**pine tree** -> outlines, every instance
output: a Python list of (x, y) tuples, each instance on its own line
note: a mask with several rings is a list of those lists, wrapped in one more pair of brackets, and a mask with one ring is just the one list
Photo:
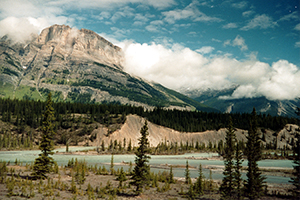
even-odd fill
[(145, 125), (141, 128), (140, 132), (142, 136), (139, 140), (139, 146), (136, 152), (135, 151), (136, 156), (135, 161), (136, 166), (134, 167), (132, 179), (134, 180), (130, 183), (136, 186), (136, 193), (139, 194), (141, 193), (144, 186), (149, 184), (150, 182), (150, 166), (146, 163), (149, 162), (150, 156), (146, 155), (149, 151), (148, 144), (149, 146), (148, 137), (147, 139), (148, 133), (149, 135), (148, 130), (147, 121), (145, 121)]
[(225, 141), (226, 140), (225, 144), (224, 155), (224, 161), (225, 169), (223, 173), (224, 176), (220, 187), (220, 191), (222, 196), (222, 199), (228, 199), (232, 197), (233, 196), (234, 186), (234, 162), (235, 142), (235, 132), (233, 126), (232, 119), (230, 116), (229, 120), (229, 124), (226, 133)]
[(110, 169), (111, 175), (114, 175), (115, 174), (114, 167), (114, 162), (113, 153), (111, 157), (111, 162)]
[(52, 168), (53, 162), (53, 158), (49, 156), (54, 154), (53, 153), (54, 147), (53, 139), (54, 133), (52, 121), (54, 120), (54, 110), (52, 106), (51, 93), (49, 93), (46, 102), (46, 107), (45, 111), (43, 115), (43, 120), (41, 129), (42, 131), (42, 138), (40, 142), (39, 149), (42, 151), (38, 158), (36, 158), (34, 163), (32, 176), (33, 175), (35, 178), (39, 179), (43, 179), (48, 178), (46, 174), (50, 172)]
[(242, 197), (242, 183), (241, 172), (243, 159), (242, 158), (243, 154), (242, 153), (241, 143), (240, 145), (237, 141), (236, 146), (235, 157), (235, 161), (236, 160), (234, 168), (234, 177), (235, 189), (235, 193), (236, 199), (240, 200)]
[(199, 177), (198, 177), (196, 182), (195, 185), (195, 190), (197, 194), (198, 192), (199, 196), (203, 195), (204, 183), (204, 176), (202, 170), (202, 166), (200, 163), (199, 168)]
[(175, 183), (173, 171), (173, 167), (171, 165), (170, 169), (169, 178), (168, 182), (171, 184), (171, 183)]
[(129, 152), (133, 151), (132, 150), (131, 138), (128, 145), (127, 151)]
[[(296, 130), (295, 135), (294, 144), (292, 148), (293, 148), (293, 161), (294, 165), (293, 166), (294, 170), (293, 173), (293, 177), (291, 177), (291, 181), (290, 182), (292, 183), (294, 187), (293, 191), (292, 191), (294, 196), (299, 199), (300, 199), (300, 129), (299, 126)], [(298, 107), (296, 112), (299, 117), (300, 115), (300, 108)], [(300, 123), (297, 124), (300, 126)]]
[(188, 161), (186, 161), (185, 177), (185, 182), (186, 184), (190, 184), (191, 182), (190, 174)]
[(123, 167), (121, 167), (121, 170), (117, 178), (117, 179), (119, 182), (119, 188), (122, 188), (123, 186), (123, 182), (127, 180), (126, 175), (126, 174), (123, 169)]
[(255, 108), (254, 108), (252, 113), (251, 116), (248, 133), (246, 147), (246, 155), (248, 162), (247, 175), (246, 173), (247, 179), (245, 185), (245, 191), (246, 195), (250, 200), (257, 199), (263, 194), (264, 185), (264, 181), (265, 177), (262, 176), (258, 166), (258, 161), (262, 159), (261, 141), (257, 129), (257, 120)]

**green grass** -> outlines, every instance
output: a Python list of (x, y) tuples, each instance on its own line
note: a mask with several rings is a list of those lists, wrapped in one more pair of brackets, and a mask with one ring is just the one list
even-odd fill
[(31, 99), (40, 100), (44, 100), (39, 94), (36, 90), (35, 88), (27, 86), (22, 85), (18, 87), (15, 92), (15, 98), (20, 99), (26, 98)]
[(14, 86), (13, 85), (8, 83), (4, 83), (0, 81), (0, 96), (7, 98), (13, 98), (13, 95), (12, 91), (14, 90)]

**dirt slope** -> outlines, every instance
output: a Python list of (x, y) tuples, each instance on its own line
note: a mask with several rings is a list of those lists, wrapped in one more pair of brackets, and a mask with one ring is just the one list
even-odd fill
[[(221, 140), (225, 141), (226, 129), (214, 130), (202, 132), (195, 132), (193, 133), (176, 131), (172, 129), (161, 126), (148, 122), (148, 127), (150, 146), (157, 146), (158, 143), (166, 141), (170, 143), (171, 142), (181, 142), (181, 141), (185, 144), (186, 141), (196, 143), (197, 140), (200, 143), (205, 143), (207, 146), (210, 140), (213, 144)], [(100, 146), (102, 140), (104, 140), (106, 147), (110, 142), (115, 140), (123, 142), (124, 138), (126, 139), (127, 146), (130, 139), (133, 146), (137, 146), (138, 142), (138, 138), (140, 138), (140, 130), (144, 123), (145, 119), (136, 115), (128, 115), (125, 124), (118, 130), (107, 136), (107, 128), (103, 127), (98, 127), (100, 128), (94, 130), (93, 134), (97, 134), (97, 139), (89, 145)], [(276, 137), (277, 133), (277, 145), (281, 147), (292, 137), (291, 133), (295, 131), (296, 125), (287, 125), (284, 129), (279, 132), (275, 133), (274, 131), (266, 130), (265, 137), (267, 142), (273, 141)], [(236, 131), (237, 139), (247, 141), (246, 136), (248, 131), (237, 129)]]
[[(225, 140), (224, 139), (226, 134), (225, 129), (221, 129), (218, 131), (211, 131), (192, 133), (182, 132), (176, 131), (172, 129), (161, 126), (148, 122), (148, 127), (150, 146), (157, 146), (158, 143), (166, 141), (169, 142), (178, 142), (182, 141), (184, 144), (186, 141), (193, 142), (199, 141), (208, 145), (209, 141), (213, 143), (217, 142), (221, 139)], [(108, 137), (105, 136), (106, 132), (103, 128), (99, 130), (98, 129), (94, 130), (97, 131), (97, 141), (96, 145), (100, 145), (100, 143), (103, 139), (105, 142), (105, 144), (109, 144), (110, 140), (114, 141), (115, 140), (122, 141), (125, 137), (128, 144), (130, 138), (133, 146), (137, 146), (138, 142), (138, 138), (140, 137), (140, 130), (144, 123), (145, 119), (135, 115), (129, 115), (124, 125), (118, 130), (113, 133)], [(238, 139), (246, 139), (244, 134), (239, 134)], [(239, 132), (243, 132), (240, 129)]]

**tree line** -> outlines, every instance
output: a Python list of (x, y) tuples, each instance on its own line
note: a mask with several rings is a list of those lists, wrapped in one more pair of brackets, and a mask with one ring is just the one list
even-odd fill
[[(151, 110), (147, 110), (142, 107), (137, 107), (129, 105), (122, 105), (116, 102), (116, 103), (87, 104), (81, 103), (61, 102), (52, 103), (55, 111), (54, 116), (57, 122), (55, 126), (64, 128), (67, 123), (63, 123), (67, 120), (71, 121), (73, 117), (65, 118), (73, 113), (86, 114), (88, 117), (89, 122), (100, 122), (98, 123), (108, 124), (112, 122), (109, 118), (106, 113), (125, 116), (129, 114), (135, 114), (147, 118), (147, 120), (153, 123), (184, 132), (200, 132), (208, 130), (217, 130), (221, 128), (225, 128), (228, 123), (229, 115), (232, 119), (234, 127), (246, 130), (250, 129), (248, 121), (251, 119), (251, 114), (245, 113), (234, 113), (228, 114), (213, 112), (191, 111), (173, 110), (169, 110), (158, 107)], [(45, 102), (25, 99), (21, 100), (17, 99), (6, 99), (0, 98), (0, 111), (1, 121), (8, 122), (15, 124), (21, 133), (26, 125), (36, 129), (42, 125), (42, 113), (45, 107)], [(296, 124), (297, 120), (294, 118), (279, 116), (273, 116), (259, 113), (257, 116), (258, 127), (276, 131), (282, 129), (287, 124)]]

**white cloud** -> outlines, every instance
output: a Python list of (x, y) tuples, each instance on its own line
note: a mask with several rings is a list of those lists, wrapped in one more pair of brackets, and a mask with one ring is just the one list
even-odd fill
[(24, 42), (27, 40), (31, 39), (31, 34), (39, 34), (41, 30), (53, 24), (55, 24), (51, 22), (55, 22), (59, 24), (63, 24), (67, 22), (68, 20), (67, 18), (63, 17), (57, 17), (53, 19), (41, 18), (23, 17), (19, 18), (13, 17), (8, 17), (3, 20), (0, 21), (0, 36), (7, 35), (14, 41), (17, 42)]
[(223, 26), (224, 29), (228, 29), (237, 28), (238, 27), (236, 23), (229, 23)]
[(164, 20), (171, 24), (173, 24), (178, 20), (186, 19), (190, 19), (194, 21), (207, 22), (218, 22), (222, 21), (222, 19), (215, 17), (208, 16), (204, 13), (198, 10), (197, 6), (197, 1), (193, 1), (193, 2), (183, 9), (177, 9), (169, 11), (162, 12), (162, 13), (165, 17), (165, 19)]
[(240, 50), (244, 51), (249, 49), (248, 48), (245, 42), (244, 38), (243, 38), (239, 35), (237, 35), (235, 39), (233, 41), (229, 40), (227, 40), (222, 44), (225, 46), (236, 46), (240, 48)]
[(248, 10), (250, 11), (246, 11), (241, 14), (245, 17), (249, 17), (256, 12), (252, 10)]
[(196, 52), (200, 53), (201, 54), (208, 54), (212, 52), (215, 48), (210, 46), (205, 46), (201, 48), (196, 50)]
[(161, 30), (161, 26), (165, 23), (161, 20), (155, 20), (149, 23), (151, 24), (145, 27), (146, 29), (147, 30), (151, 32), (159, 32)]
[(248, 50), (248, 48), (246, 44), (245, 43), (244, 37), (243, 39), (241, 36), (237, 35), (235, 39), (232, 41), (232, 45), (234, 46), (238, 46), (242, 51), (247, 50)]
[(136, 15), (135, 13), (134, 21), (134, 25), (140, 26), (143, 25), (148, 21), (149, 21), (150, 18), (154, 17), (154, 15), (150, 15), (150, 14), (143, 15), (139, 13), (137, 13)]
[(300, 31), (300, 23), (296, 25), (294, 29)]
[(257, 15), (245, 26), (240, 29), (246, 31), (252, 29), (258, 28), (262, 29), (273, 28), (276, 26), (278, 26), (276, 22), (273, 21), (273, 19), (265, 14), (261, 14), (263, 15)]
[(232, 7), (239, 9), (244, 9), (246, 6), (247, 8), (248, 2), (244, 1), (242, 1), (238, 3), (234, 3), (233, 2)]
[[(100, 0), (87, 0), (83, 1), (79, 0), (55, 0), (51, 1), (37, 0), (33, 1), (29, 0), (1, 0), (0, 13), (0, 22), (1, 26), (0, 31), (0, 38), (5, 34), (10, 34), (11, 38), (23, 41), (29, 39), (31, 33), (38, 33), (43, 29), (54, 24), (67, 24), (72, 26), (74, 21), (85, 19), (81, 16), (74, 14), (67, 16), (69, 10), (95, 9), (99, 9), (96, 11), (100, 11), (100, 16), (92, 15), (92, 18), (100, 20), (111, 18), (110, 19), (114, 22), (123, 17), (140, 17), (135, 14), (135, 10), (126, 5), (133, 4), (151, 6), (157, 9), (163, 9), (176, 4), (174, 0), (166, 0), (162, 1), (150, 0)], [(118, 12), (112, 13), (112, 9), (118, 8)], [(143, 23), (146, 19), (139, 18), (139, 22)], [(112, 22), (106, 21), (106, 25)], [(135, 25), (138, 25), (138, 21), (136, 21)], [(16, 27), (20, 27), (18, 31)]]
[(49, 2), (38, 0), (34, 2), (27, 0), (16, 0), (12, 1), (6, 0), (2, 0), (0, 10), (0, 37), (7, 34), (10, 37), (17, 42), (23, 42), (31, 38), (31, 34), (37, 34), (43, 29), (51, 25), (56, 24), (63, 24), (67, 23), (72, 26), (74, 20), (75, 14), (71, 17), (66, 17), (62, 15), (64, 11), (61, 7), (54, 6), (49, 4)]
[[(148, 6), (152, 6), (155, 8), (159, 9), (163, 9), (171, 6), (176, 4), (177, 3), (173, 0), (165, 0), (161, 1), (153, 0), (101, 0), (101, 2), (98, 1), (100, 0), (83, 0), (85, 1), (79, 0), (71, 0), (73, 1), (67, 0), (53, 0), (55, 1), (50, 1), (49, 4), (57, 6), (65, 6), (69, 8), (75, 8), (79, 9), (86, 8), (94, 9), (105, 8), (109, 9), (119, 7), (123, 7), (124, 5), (131, 4), (140, 4)], [(40, 0), (40, 2), (45, 2), (41, 0)]]
[(160, 83), (167, 87), (177, 90), (184, 88), (205, 90), (209, 89), (218, 90), (231, 88), (234, 86), (238, 86), (232, 95), (223, 97), (224, 98), (250, 98), (264, 96), (272, 100), (294, 99), (300, 96), (300, 90), (297, 88), (300, 83), (300, 70), (294, 65), (285, 60), (279, 60), (271, 65), (256, 60), (255, 56), (248, 60), (241, 61), (225, 56), (206, 57), (202, 54), (209, 52), (210, 47), (201, 48), (198, 52), (193, 51), (178, 44), (174, 45), (170, 48), (167, 48), (162, 45), (153, 43), (151, 44), (142, 44), (130, 42), (124, 42), (118, 45), (124, 48), (125, 56), (125, 71), (132, 74), (139, 76), (148, 80)]
[(299, 13), (296, 11), (293, 12), (287, 15), (285, 15), (278, 20), (279, 21), (286, 21), (295, 20), (299, 20)]
[(134, 11), (135, 11), (134, 9), (128, 6), (126, 6), (121, 8), (120, 7), (119, 11), (115, 12), (111, 18), (111, 19), (114, 23), (121, 18), (132, 17), (136, 16), (135, 15)]
[(295, 47), (298, 48), (300, 48), (300, 41), (299, 41), (295, 43)]

